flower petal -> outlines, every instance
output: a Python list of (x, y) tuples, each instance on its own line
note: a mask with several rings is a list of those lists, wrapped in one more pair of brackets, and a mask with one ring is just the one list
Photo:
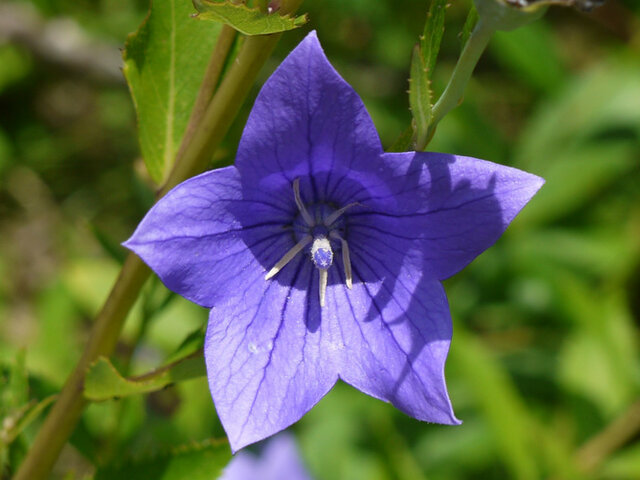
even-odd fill
[(354, 228), (367, 231), (370, 236), (383, 232), (400, 240), (413, 238), (419, 241), (427, 259), (428, 266), (438, 279), (445, 279), (458, 272), (497, 240), (514, 218), (545, 182), (542, 178), (517, 169), (474, 158), (436, 153), (406, 152), (381, 155), (386, 169), (393, 172), (382, 185), (368, 187), (370, 198), (365, 201), (370, 210), (353, 213), (349, 219)]
[(283, 231), (282, 226), (291, 214), (271, 204), (261, 201), (243, 199), (239, 176), (236, 167), (229, 167), (205, 173), (184, 182), (173, 189), (149, 211), (132, 236), (124, 245), (140, 256), (158, 275), (168, 288), (196, 303), (209, 307), (238, 290), (244, 284), (243, 271), (265, 271), (255, 257), (254, 252), (259, 251), (263, 261), (275, 263), (292, 242), (291, 235)]
[(315, 33), (311, 32), (287, 57), (266, 82), (257, 98), (246, 125), (238, 149), (236, 164), (241, 173), (244, 184), (251, 187), (250, 195), (261, 196), (282, 186), (290, 193), (292, 180), (300, 176), (303, 190), (312, 194), (317, 202), (324, 201), (344, 176), (369, 176), (377, 173), (372, 167), (372, 161), (383, 152), (377, 132), (359, 96), (339, 75), (326, 58)]
[(220, 480), (252, 480), (256, 479), (267, 480), (312, 480), (306, 470), (295, 442), (292, 436), (282, 433), (268, 441), (258, 457), (244, 450), (235, 455), (229, 464), (224, 470)]
[(328, 292), (327, 310), (340, 310), (339, 326), (345, 347), (338, 368), (341, 379), (368, 394), (391, 403), (406, 413), (420, 420), (448, 424), (457, 424), (446, 389), (444, 374), (444, 368), (452, 333), (451, 319), (444, 290), (440, 282), (423, 273), (420, 251), (406, 252), (401, 245), (397, 250), (387, 247), (384, 242), (397, 243), (395, 238), (386, 238), (383, 243), (371, 242), (352, 251), (352, 263), (354, 283), (352, 290), (336, 284)]
[(265, 281), (262, 272), (247, 273), (243, 278), (244, 286), (211, 311), (205, 343), (205, 356), (210, 388), (218, 414), (234, 451), (282, 430), (298, 420), (318, 402), (331, 388), (337, 379), (332, 353), (339, 339), (329, 323), (320, 321), (317, 272), (306, 256), (300, 256), (289, 263), (273, 280)]

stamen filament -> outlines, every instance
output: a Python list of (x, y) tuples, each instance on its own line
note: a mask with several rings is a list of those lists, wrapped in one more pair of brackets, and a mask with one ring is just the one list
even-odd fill
[(332, 231), (330, 235), (331, 237), (340, 241), (341, 242), (342, 256), (344, 266), (345, 276), (345, 282), (348, 289), (352, 289), (352, 271), (351, 266), (349, 249), (347, 241), (343, 238), (340, 235), (337, 231)]
[(325, 298), (328, 279), (328, 269), (318, 269), (319, 273), (319, 296), (320, 306), (323, 307), (325, 306)]
[(296, 178), (293, 182), (293, 186), (295, 201), (298, 208), (304, 220), (309, 227), (313, 227), (315, 224), (314, 218), (310, 215), (301, 199), (300, 190), (300, 179)]
[(329, 227), (348, 209), (355, 206), (361, 205), (361, 204), (357, 202), (353, 202), (353, 203), (347, 205), (334, 212), (328, 217), (324, 220), (324, 226)]
[(301, 251), (310, 243), (312, 242), (313, 238), (311, 235), (305, 235), (297, 244), (288, 251), (285, 254), (276, 264), (265, 276), (265, 280), (269, 280), (274, 276), (287, 264)]

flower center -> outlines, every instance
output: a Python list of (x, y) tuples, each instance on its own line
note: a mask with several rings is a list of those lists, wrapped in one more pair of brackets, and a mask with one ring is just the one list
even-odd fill
[(348, 243), (343, 237), (344, 231), (344, 220), (342, 216), (346, 210), (359, 204), (353, 203), (338, 209), (333, 208), (326, 204), (314, 204), (307, 206), (302, 201), (299, 188), (299, 180), (297, 177), (293, 183), (294, 196), (299, 212), (293, 223), (293, 229), (297, 242), (276, 264), (266, 275), (264, 279), (268, 280), (274, 276), (299, 253), (305, 249), (309, 251), (311, 260), (319, 271), (319, 298), (321, 307), (325, 306), (325, 300), (328, 275), (328, 269), (333, 265), (333, 248), (337, 247), (341, 248), (347, 288), (352, 288), (352, 275)]

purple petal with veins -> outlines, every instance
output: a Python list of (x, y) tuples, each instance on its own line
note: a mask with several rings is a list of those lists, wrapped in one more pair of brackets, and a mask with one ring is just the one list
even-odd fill
[(211, 310), (205, 344), (205, 356), (211, 394), (233, 450), (268, 437), (301, 419), (340, 379), (418, 419), (456, 425), (443, 373), (452, 331), (447, 299), (440, 281), (456, 273), (495, 242), (544, 182), (541, 178), (516, 169), (473, 158), (440, 153), (384, 153), (373, 123), (360, 98), (328, 62), (313, 31), (301, 42), (266, 82), (251, 112), (239, 146), (235, 166), (207, 172), (177, 186), (153, 207), (125, 245), (139, 255), (170, 289)]

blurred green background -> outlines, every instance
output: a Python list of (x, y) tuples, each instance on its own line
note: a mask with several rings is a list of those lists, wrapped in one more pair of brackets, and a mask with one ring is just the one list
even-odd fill
[[(639, 479), (640, 470), (640, 3), (635, 0), (613, 0), (590, 14), (553, 7), (543, 19), (517, 31), (497, 33), (480, 62), (462, 104), (441, 122), (429, 150), (469, 155), (521, 168), (546, 178), (547, 183), (499, 242), (446, 284), (456, 329), (446, 372), (453, 404), (464, 425), (455, 428), (421, 423), (344, 385), (339, 385), (293, 428), (306, 463), (316, 480), (459, 479)], [(144, 0), (35, 0), (0, 3), (0, 419), (31, 399), (41, 399), (59, 390), (81, 353), (93, 317), (107, 295), (125, 252), (118, 244), (128, 237), (153, 201), (154, 187), (145, 173), (136, 138), (134, 110), (120, 68), (119, 48), (144, 18), (148, 5)], [(362, 97), (388, 147), (410, 123), (406, 88), (412, 48), (422, 30), (429, 2), (413, 0), (307, 0), (301, 9), (311, 14), (308, 27), (285, 34), (251, 95), (286, 54), (311, 28), (316, 29), (331, 61)], [(204, 380), (199, 378), (149, 395), (91, 405), (56, 467), (54, 478), (90, 478), (95, 466), (145, 456), (182, 444), (223, 436)], [(161, 363), (191, 333), (206, 323), (207, 311), (171, 295), (154, 278), (128, 320), (115, 360), (122, 372), (141, 373)], [(471, 2), (459, 0), (450, 6), (434, 83), (437, 94), (442, 91), (460, 50), (459, 36)], [(37, 421), (7, 448), (0, 443), (0, 460), (5, 478), (20, 460), (38, 428)], [(215, 167), (231, 163), (252, 99), (246, 105), (216, 158)]]

